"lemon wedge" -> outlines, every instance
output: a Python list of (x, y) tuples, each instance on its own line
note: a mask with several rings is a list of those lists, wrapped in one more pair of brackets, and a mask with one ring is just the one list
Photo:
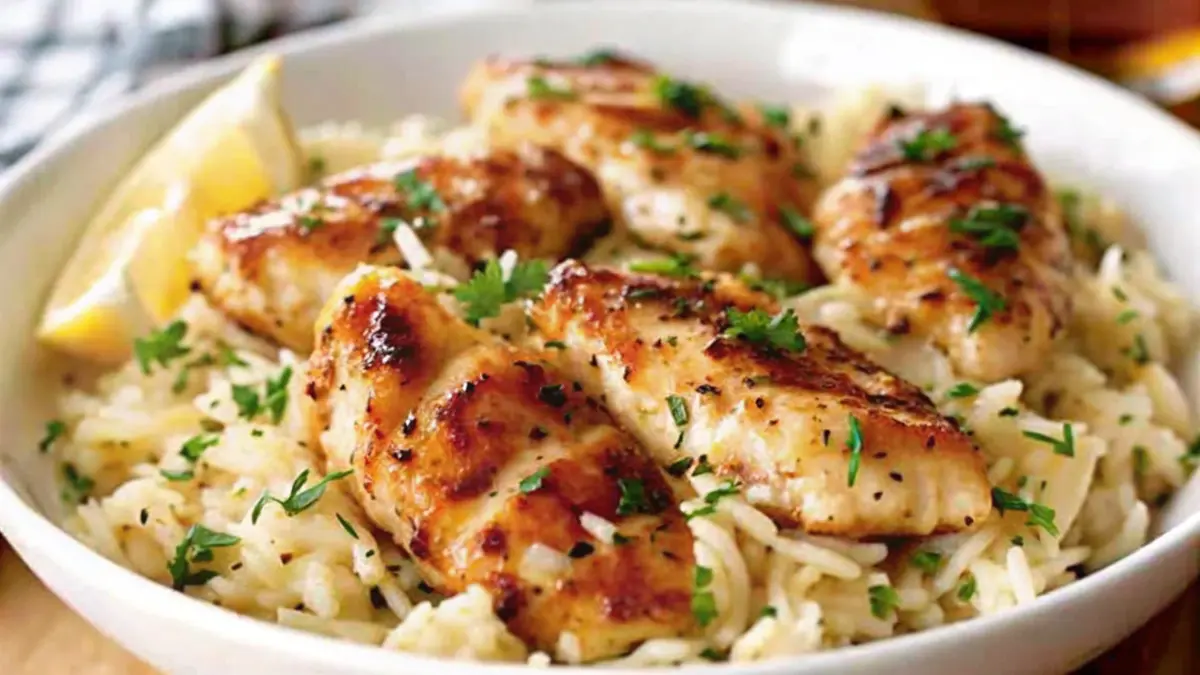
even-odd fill
[(89, 361), (116, 362), (128, 357), (133, 337), (171, 317), (187, 298), (190, 276), (186, 256), (209, 218), (247, 208), (262, 199), (298, 187), (303, 177), (303, 165), (293, 129), (279, 103), (280, 59), (272, 55), (257, 60), (237, 77), (208, 96), (148, 151), (114, 190), (88, 224), (76, 250), (58, 277), (36, 333), (41, 342)]

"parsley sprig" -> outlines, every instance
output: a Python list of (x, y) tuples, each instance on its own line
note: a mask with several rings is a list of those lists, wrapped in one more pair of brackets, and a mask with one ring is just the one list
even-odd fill
[(953, 267), (948, 273), (949, 278), (956, 283), (965, 294), (976, 303), (976, 310), (968, 325), (968, 333), (973, 333), (996, 313), (1006, 309), (1007, 303), (1003, 297), (990, 289), (980, 280)]
[(1013, 204), (1000, 203), (993, 205), (974, 205), (964, 217), (951, 219), (949, 225), (951, 231), (972, 237), (988, 248), (1007, 250), (1016, 250), (1019, 246), (1019, 232), (1026, 225), (1030, 213), (1022, 206)]
[(692, 612), (698, 625), (702, 627), (708, 626), (718, 615), (717, 605), (711, 587), (714, 575), (711, 569), (705, 566), (697, 565), (694, 569), (692, 599)]
[(287, 388), (294, 371), (291, 366), (286, 366), (276, 378), (270, 378), (266, 381), (264, 395), (260, 397), (259, 393), (250, 385), (232, 385), (231, 390), (232, 397), (238, 409), (238, 416), (247, 420), (252, 420), (263, 412), (269, 413), (272, 423), (277, 425), (282, 419), (288, 403), (288, 395)]
[(1048, 435), (1037, 432), (1029, 431), (1023, 431), (1023, 435), (1028, 438), (1047, 444), (1051, 446), (1055, 454), (1071, 457), (1075, 457), (1074, 435), (1071, 423), (1065, 423), (1062, 428), (1063, 434), (1063, 439), (1057, 439)]
[(703, 498), (704, 505), (685, 514), (685, 518), (688, 520), (695, 518), (708, 516), (716, 513), (718, 504), (722, 499), (739, 494), (740, 488), (733, 480), (724, 480), (721, 485), (705, 494)]
[(699, 271), (691, 265), (696, 257), (688, 255), (676, 253), (667, 258), (638, 261), (630, 264), (628, 267), (631, 272), (655, 274), (680, 278), (694, 278), (699, 276)]
[(905, 160), (918, 162), (931, 161), (946, 152), (953, 150), (957, 145), (957, 139), (952, 132), (944, 128), (936, 128), (932, 129), (922, 128), (909, 138), (902, 138), (897, 140), (897, 146)]
[(56, 441), (66, 433), (67, 429), (67, 425), (61, 420), (51, 420), (46, 422), (44, 435), (38, 444), (39, 452), (46, 453)]
[(783, 224), (793, 233), (802, 240), (808, 240), (812, 238), (815, 233), (815, 226), (810, 220), (802, 215), (796, 210), (786, 206), (780, 208), (780, 213)]
[(455, 289), (454, 296), (465, 305), (465, 319), (477, 327), (482, 319), (498, 316), (503, 305), (523, 297), (534, 295), (542, 289), (548, 276), (546, 262), (539, 260), (531, 260), (527, 262), (517, 262), (506, 280), (503, 271), (497, 259), (491, 259), (485, 265), (483, 269), (476, 271), (470, 280)]
[(684, 131), (684, 141), (686, 145), (700, 152), (717, 155), (729, 159), (736, 159), (741, 156), (742, 150), (724, 137), (713, 133), (699, 132), (689, 129)]
[(712, 102), (711, 96), (705, 88), (666, 76), (659, 76), (654, 82), (653, 87), (654, 93), (663, 105), (693, 119), (699, 118), (705, 106)]
[(288, 516), (294, 516), (314, 505), (324, 494), (329, 483), (347, 477), (353, 473), (352, 469), (336, 472), (325, 476), (309, 488), (303, 489), (309, 478), (309, 470), (305, 469), (294, 479), (287, 497), (282, 499), (272, 496), (267, 490), (262, 494), (253, 506), (251, 513), (251, 523), (255, 525), (267, 503), (274, 502), (280, 505)]
[(532, 75), (527, 80), (527, 94), (531, 99), (548, 100), (573, 100), (577, 98), (577, 94), (566, 86), (557, 86), (546, 80), (546, 78), (540, 75)]
[(1025, 525), (1041, 527), (1052, 536), (1059, 536), (1059, 530), (1054, 521), (1055, 515), (1054, 509), (1038, 503), (1026, 501), (1019, 496), (1008, 492), (998, 487), (992, 487), (992, 499), (994, 507), (1003, 515), (1007, 511), (1029, 512), (1029, 517)]
[(191, 349), (182, 343), (188, 332), (188, 325), (183, 320), (175, 320), (159, 331), (155, 331), (143, 338), (136, 338), (133, 343), (134, 356), (143, 374), (150, 375), (154, 363), (165, 368), (172, 361), (190, 353)]
[(889, 585), (875, 585), (868, 588), (869, 605), (872, 615), (880, 619), (885, 619), (888, 615), (899, 607), (899, 596), (895, 589)]
[(722, 332), (725, 337), (737, 338), (772, 349), (799, 352), (806, 348), (806, 341), (799, 329), (799, 322), (793, 310), (789, 309), (773, 316), (758, 308), (744, 312), (732, 307), (727, 310), (728, 327)]
[(211, 530), (198, 523), (190, 527), (182, 541), (177, 545), (173, 559), (167, 565), (172, 578), (172, 587), (176, 590), (183, 590), (186, 586), (201, 585), (220, 575), (211, 570), (192, 571), (189, 563), (213, 561), (212, 549), (234, 546), (241, 541), (239, 537)]
[(727, 192), (720, 192), (713, 195), (708, 199), (707, 204), (713, 210), (726, 214), (733, 220), (738, 223), (746, 223), (753, 220), (753, 214), (745, 202), (735, 197)]

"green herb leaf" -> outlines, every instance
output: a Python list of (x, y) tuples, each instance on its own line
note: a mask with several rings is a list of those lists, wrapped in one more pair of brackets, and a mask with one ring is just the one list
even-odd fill
[(144, 338), (138, 338), (134, 340), (133, 345), (134, 356), (143, 374), (150, 375), (152, 365), (156, 363), (162, 367), (166, 367), (172, 361), (188, 354), (192, 350), (182, 344), (188, 330), (187, 324), (181, 320), (175, 320), (160, 331), (152, 332)]
[(397, 190), (406, 195), (407, 206), (411, 209), (423, 211), (442, 212), (446, 210), (446, 205), (432, 184), (422, 179), (415, 168), (398, 173), (393, 179), (393, 183)]
[(667, 154), (674, 153), (677, 148), (673, 146), (660, 143), (654, 133), (645, 129), (638, 129), (631, 134), (628, 141), (636, 147), (647, 149), (662, 154)]
[(690, 264), (695, 260), (694, 256), (679, 254), (673, 254), (668, 258), (634, 262), (628, 266), (631, 272), (657, 274), (666, 276), (682, 278), (696, 278), (700, 273)]
[(61, 420), (51, 420), (45, 423), (45, 431), (44, 435), (37, 445), (41, 453), (47, 453), (54, 442), (66, 433), (67, 429), (67, 425)]
[(273, 424), (279, 424), (283, 417), (288, 401), (287, 386), (292, 376), (293, 371), (291, 366), (287, 366), (281, 372), (277, 378), (267, 380), (265, 395), (263, 402), (265, 408), (269, 411)]
[(696, 469), (692, 472), (692, 476), (699, 476), (708, 474), (712, 474), (714, 470), (712, 466), (707, 460), (707, 456), (702, 455), (696, 465)]
[(666, 400), (673, 420), (678, 427), (683, 427), (687, 425), (689, 421), (689, 415), (686, 402), (683, 398), (677, 395), (668, 395)]
[(84, 502), (95, 485), (91, 478), (80, 473), (72, 463), (64, 463), (61, 468), (64, 481), (60, 495), (63, 501), (69, 504), (76, 504)]
[(967, 382), (960, 382), (947, 391), (947, 396), (951, 398), (964, 398), (977, 395), (979, 393), (979, 389)]
[(673, 79), (667, 76), (658, 76), (653, 84), (654, 92), (664, 107), (671, 108), (688, 117), (695, 119), (699, 118), (705, 106), (711, 102), (711, 97), (704, 88), (682, 81)]
[(992, 498), (993, 504), (1002, 515), (1007, 511), (1029, 512), (1029, 518), (1026, 523), (1028, 525), (1042, 527), (1045, 531), (1053, 536), (1058, 536), (1059, 531), (1054, 522), (1055, 512), (1052, 508), (1037, 503), (1027, 502), (1021, 498), (998, 487), (992, 487)]
[(799, 238), (806, 241), (811, 239), (815, 233), (815, 228), (812, 222), (803, 216), (798, 211), (786, 206), (780, 207), (780, 212), (784, 225)]
[(737, 223), (743, 223), (750, 222), (753, 218), (753, 214), (745, 203), (726, 192), (721, 192), (711, 196), (707, 202), (708, 206), (715, 210), (726, 214)]
[(741, 154), (741, 149), (720, 135), (704, 132), (696, 132), (689, 129), (684, 131), (684, 142), (690, 147), (700, 152), (717, 155), (729, 159), (738, 159)]
[(534, 75), (527, 78), (527, 94), (531, 99), (550, 100), (573, 100), (577, 98), (576, 93), (569, 88), (556, 86), (547, 81), (543, 76), (538, 75)]
[(770, 126), (786, 130), (790, 128), (791, 120), (790, 108), (782, 105), (774, 105), (759, 103), (758, 108), (765, 123)]
[(996, 138), (1010, 147), (1015, 150), (1022, 151), (1021, 140), (1025, 132), (1013, 126), (1008, 118), (996, 112), (998, 127), (996, 131)]
[(169, 481), (176, 482), (182, 482), (194, 479), (194, 470), (190, 468), (184, 470), (176, 471), (164, 469), (160, 470), (160, 474)]
[(876, 618), (884, 619), (899, 606), (899, 597), (897, 592), (892, 586), (886, 585), (877, 585), (869, 587), (868, 592), (871, 612)]
[(897, 140), (897, 144), (905, 160), (921, 162), (933, 160), (942, 154), (954, 149), (957, 145), (957, 138), (946, 128), (925, 129), (923, 128), (910, 138)]
[(182, 590), (187, 586), (204, 584), (219, 575), (211, 571), (191, 571), (189, 562), (203, 562), (213, 560), (212, 549), (234, 546), (241, 541), (239, 537), (210, 530), (197, 522), (188, 530), (183, 540), (177, 545), (173, 559), (167, 565), (172, 578), (172, 585), (175, 590)]
[(226, 367), (245, 367), (249, 365), (246, 361), (242, 359), (237, 355), (236, 351), (227, 344), (222, 343), (218, 345), (218, 351), (216, 360), (219, 365)]
[(671, 463), (666, 469), (667, 473), (672, 476), (678, 478), (684, 476), (694, 462), (693, 458), (689, 457), (683, 457)]
[(911, 564), (926, 573), (931, 575), (936, 573), (940, 566), (942, 561), (942, 555), (938, 552), (926, 550), (916, 552), (911, 559)]
[(849, 415), (849, 432), (847, 440), (847, 448), (850, 452), (850, 456), (848, 468), (848, 486), (853, 487), (856, 481), (857, 475), (860, 468), (863, 445), (863, 440), (861, 428), (858, 418), (853, 415)]
[(252, 524), (256, 524), (257, 520), (266, 504), (272, 501), (279, 504), (290, 518), (308, 509), (322, 497), (329, 483), (347, 477), (353, 473), (352, 469), (328, 474), (308, 489), (303, 489), (308, 480), (309, 470), (305, 469), (294, 480), (288, 496), (281, 500), (275, 497), (271, 496), (269, 492), (264, 492), (252, 509), (251, 518)]
[(455, 297), (465, 305), (465, 319), (477, 327), (482, 319), (498, 316), (503, 305), (521, 298), (530, 296), (540, 291), (545, 284), (548, 274), (546, 263), (537, 259), (515, 264), (507, 280), (505, 279), (499, 262), (495, 259), (490, 259), (482, 270), (476, 271), (470, 281), (457, 287), (454, 292)]
[(800, 352), (806, 348), (806, 341), (799, 329), (798, 320), (793, 310), (789, 309), (773, 316), (758, 308), (743, 312), (731, 306), (727, 311), (728, 326), (722, 334), (727, 337), (739, 338), (755, 344), (778, 350)]
[(1124, 350), (1123, 353), (1137, 364), (1144, 365), (1150, 362), (1150, 357), (1147, 344), (1142, 334), (1137, 334), (1132, 345)]
[(1000, 203), (993, 206), (976, 205), (971, 208), (963, 218), (954, 218), (950, 220), (949, 227), (952, 232), (967, 235), (979, 241), (981, 245), (989, 248), (1009, 250), (1016, 250), (1020, 245), (1019, 233), (1028, 221), (1029, 213), (1025, 208), (1018, 205)]
[(215, 446), (219, 443), (219, 437), (215, 436), (195, 435), (184, 442), (180, 449), (180, 454), (192, 463), (197, 462), (208, 448)]
[(776, 608), (770, 605), (765, 605), (762, 609), (759, 614), (759, 618), (775, 618), (778, 616), (778, 612)]
[(1000, 295), (991, 290), (978, 279), (952, 267), (948, 273), (949, 278), (955, 282), (966, 295), (976, 303), (976, 310), (968, 326), (968, 333), (973, 333), (984, 323), (992, 317), (994, 313), (1005, 310), (1007, 306), (1005, 299)]
[(694, 567), (692, 602), (692, 612), (698, 624), (702, 627), (706, 627), (718, 616), (718, 612), (714, 595), (709, 588), (713, 580), (713, 574), (712, 569), (698, 565)]
[(1047, 435), (1036, 432), (1028, 431), (1023, 431), (1023, 435), (1028, 438), (1050, 445), (1052, 447), (1055, 454), (1071, 457), (1075, 457), (1074, 437), (1072, 425), (1069, 423), (1063, 424), (1063, 438), (1060, 440)]
[(957, 595), (958, 599), (963, 602), (969, 602), (971, 598), (975, 595), (977, 588), (977, 583), (975, 577), (968, 573), (963, 581), (958, 588)]
[(627, 515), (642, 512), (648, 507), (643, 482), (639, 479), (618, 479), (618, 485), (620, 492), (620, 499), (616, 511), (618, 515)]
[(803, 282), (796, 282), (784, 279), (758, 278), (742, 274), (739, 279), (753, 290), (766, 293), (779, 300), (797, 296), (811, 289), (810, 285)]
[(309, 214), (301, 214), (298, 219), (298, 223), (301, 229), (305, 232), (311, 232), (319, 228), (324, 225), (324, 221), (320, 217)]
[(260, 409), (259, 396), (251, 386), (233, 384), (231, 388), (232, 397), (238, 409), (238, 414), (240, 418), (251, 420), (257, 415)]
[(337, 520), (342, 527), (352, 538), (357, 540), (359, 538), (355, 529), (340, 513), (335, 514)]
[(550, 468), (545, 465), (519, 482), (518, 488), (521, 493), (528, 494), (540, 490), (543, 486), (545, 480), (550, 474)]

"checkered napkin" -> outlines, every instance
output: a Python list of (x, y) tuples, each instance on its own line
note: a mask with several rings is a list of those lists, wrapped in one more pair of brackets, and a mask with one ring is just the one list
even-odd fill
[(0, 169), (16, 161), (47, 134), (63, 126), (75, 114), (95, 108), (102, 100), (134, 89), (157, 74), (188, 61), (208, 57), (287, 32), (334, 21), (350, 14), (358, 4), (355, 0), (0, 0)]

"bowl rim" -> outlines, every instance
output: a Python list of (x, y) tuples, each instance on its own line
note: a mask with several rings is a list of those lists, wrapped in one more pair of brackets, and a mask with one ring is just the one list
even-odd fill
[[(702, 13), (769, 12), (796, 18), (807, 16), (854, 24), (884, 24), (960, 47), (985, 47), (998, 58), (1086, 88), (1107, 101), (1118, 102), (1175, 136), (1200, 158), (1200, 135), (1149, 102), (1105, 80), (1039, 54), (966, 31), (858, 8), (771, 0), (618, 0), (598, 5), (582, 0), (561, 0), (549, 5), (529, 1), (480, 9), (390, 14), (356, 19), (272, 41), (191, 66), (111, 103), (94, 113), (77, 117), (0, 175), (0, 204), (9, 200), (37, 175), (42, 166), (65, 152), (82, 139), (120, 124), (130, 112), (216, 84), (263, 53), (295, 54), (350, 43), (375, 35), (451, 27), (456, 23), (520, 18), (530, 13), (631, 14), (642, 10)], [(59, 572), (112, 601), (137, 605), (140, 614), (187, 624), (219, 640), (251, 649), (279, 653), (285, 651), (314, 665), (327, 664), (349, 671), (378, 672), (382, 666), (424, 669), (454, 665), (482, 675), (516, 675), (530, 672), (525, 663), (451, 662), (446, 659), (358, 644), (255, 619), (178, 593), (121, 566), (83, 544), (30, 505), (0, 475), (0, 525), (15, 551), (53, 552)], [(1196, 512), (1120, 561), (1015, 609), (864, 644), (759, 662), (683, 666), (685, 673), (714, 672), (714, 667), (737, 673), (782, 675), (798, 665), (853, 668), (872, 665), (941, 643), (976, 640), (985, 633), (1041, 619), (1096, 593), (1139, 576), (1139, 567), (1192, 541), (1200, 547), (1200, 512)], [(663, 672), (659, 667), (606, 669), (627, 675)], [(585, 666), (556, 666), (555, 672), (574, 675), (596, 672)]]

